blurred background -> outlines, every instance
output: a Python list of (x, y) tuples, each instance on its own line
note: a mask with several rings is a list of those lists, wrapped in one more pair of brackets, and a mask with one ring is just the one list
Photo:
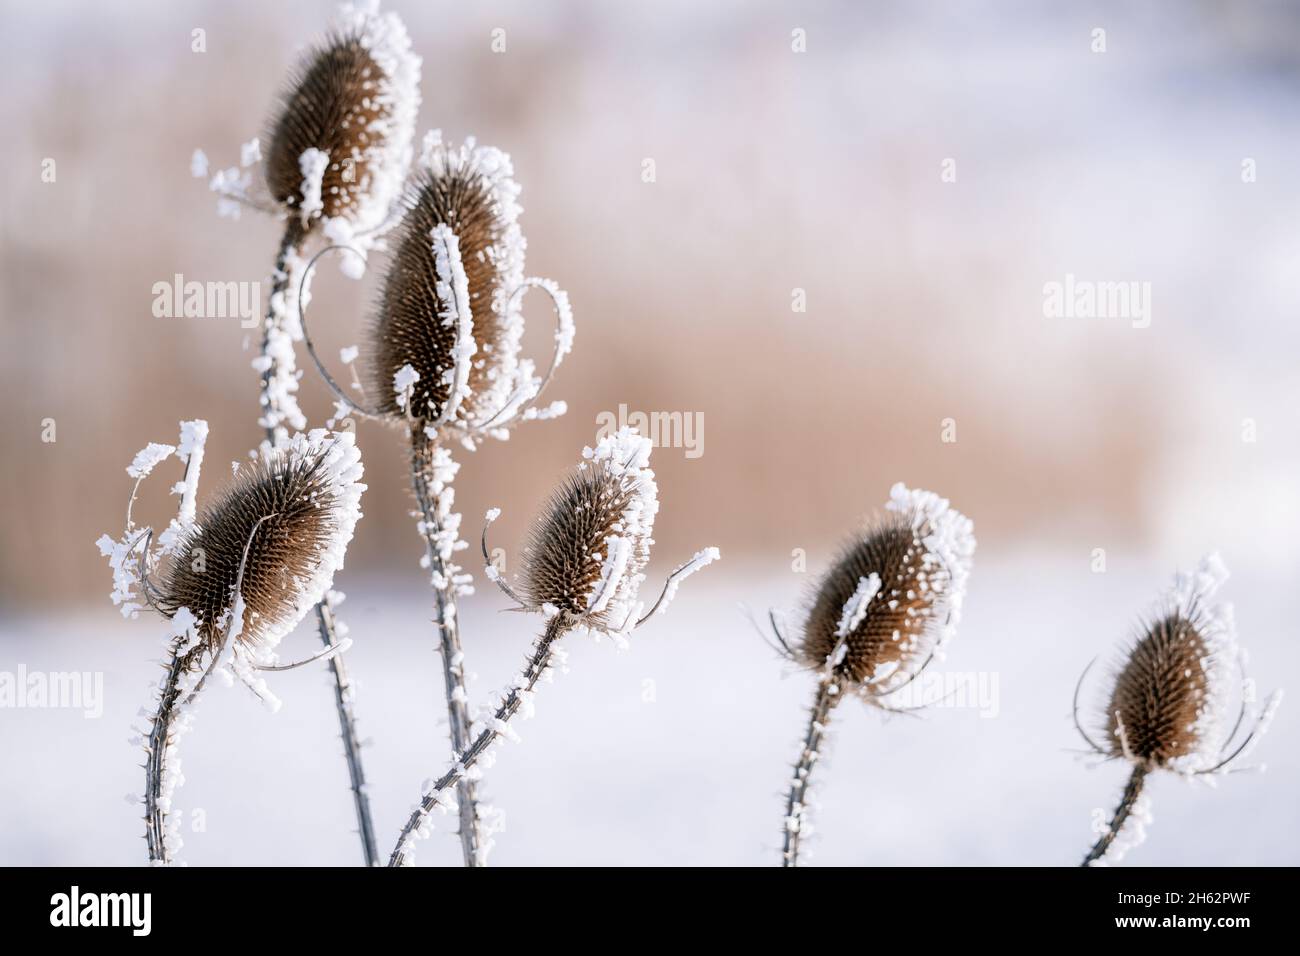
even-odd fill
[[(773, 863), (782, 788), (812, 686), (807, 675), (786, 675), (736, 606), (795, 608), (846, 532), (885, 501), (893, 481), (937, 490), (974, 519), (980, 544), (965, 622), (946, 668), (999, 675), (999, 714), (942, 708), (922, 720), (889, 720), (848, 708), (820, 789), (818, 863), (1072, 863), (1087, 847), (1090, 810), (1114, 803), (1121, 769), (1089, 770), (1074, 757), (1068, 702), (1078, 671), (1121, 641), (1172, 573), (1217, 548), (1234, 574), (1225, 590), (1265, 691), (1296, 673), (1300, 515), (1300, 232), (1295, 160), (1300, 148), (1300, 10), (1285, 3), (1038, 4), (449, 2), (394, 2), (423, 61), (421, 127), (508, 150), (522, 187), (529, 274), (555, 278), (571, 295), (579, 333), (548, 397), (568, 400), (569, 415), (461, 457), (457, 499), (472, 538), (487, 506), (504, 509), (494, 540), (511, 556), (539, 500), (593, 438), (602, 412), (681, 412), (696, 425), (695, 448), (660, 447), (657, 565), (664, 570), (708, 543), (724, 554), (625, 655), (586, 644), (489, 781), (508, 818), (498, 863)], [(0, 669), (102, 671), (105, 714), (0, 709), (0, 863), (134, 862), (145, 854), (126, 794), (140, 783), (125, 739), (162, 645), (157, 621), (121, 621), (95, 538), (120, 532), (131, 456), (149, 441), (175, 441), (178, 419), (205, 417), (212, 425), (202, 496), (258, 441), (254, 342), (236, 319), (154, 318), (154, 282), (264, 280), (279, 231), (266, 217), (216, 218), (214, 196), (188, 172), (195, 147), (223, 168), (267, 122), (287, 70), (334, 13), (332, 2), (5, 3), (0, 41), (4, 177), (0, 177)], [(280, 675), (286, 710), (272, 719), (242, 691), (215, 691), (186, 746), (188, 800), (209, 822), (186, 838), (190, 862), (351, 863), (350, 809), (323, 670)], [(382, 843), (446, 755), (436, 661), (400, 434), (361, 425), (369, 493), (339, 587), (344, 592)], [(1295, 707), (1285, 707), (1257, 754), (1271, 773), (1233, 776), (1215, 790), (1158, 780), (1151, 839), (1130, 858), (1141, 863), (1300, 863)], [(480, 699), (508, 680), (534, 629), (483, 589), (463, 610)], [(380, 270), (356, 283), (326, 264), (314, 283), (312, 330), (324, 357), (357, 342)], [(1067, 279), (1150, 283), (1150, 320), (1045, 317), (1044, 285)], [(330, 414), (329, 394), (309, 372), (300, 399), (313, 425)], [(159, 526), (174, 506), (160, 477), (140, 507)], [(540, 300), (529, 302), (530, 348), (545, 350), (550, 320)], [(443, 826), (420, 862), (453, 862), (457, 846)]]

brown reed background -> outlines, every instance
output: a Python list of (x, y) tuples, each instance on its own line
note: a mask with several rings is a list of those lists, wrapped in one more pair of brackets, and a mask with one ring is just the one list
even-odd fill
[[(597, 414), (619, 407), (703, 414), (704, 456), (659, 449), (661, 556), (686, 554), (702, 541), (779, 572), (797, 546), (824, 553), (850, 519), (881, 504), (895, 479), (941, 490), (975, 518), (983, 552), (1045, 546), (1086, 557), (1093, 547), (1157, 551), (1175, 565), (1216, 544), (1284, 560), (1296, 557), (1297, 347), (1296, 133), (1277, 121), (1300, 107), (1300, 16), (1277, 5), (1167, 4), (1046, 10), (1030, 5), (790, 4), (396, 3), (424, 60), (422, 124), (509, 150), (522, 185), (529, 274), (554, 277), (570, 292), (579, 326), (576, 347), (549, 395), (569, 400), (569, 415), (462, 458), (458, 495), (471, 537), (489, 504), (505, 509), (495, 537), (511, 543), (555, 478), (593, 438)], [(0, 482), (0, 608), (31, 609), (105, 598), (110, 579), (91, 542), (121, 525), (130, 455), (150, 440), (173, 441), (178, 419), (203, 416), (213, 424), (203, 486), (209, 494), (257, 439), (255, 374), (236, 319), (154, 319), (151, 286), (178, 273), (197, 281), (262, 281), (272, 262), (277, 227), (257, 215), (218, 221), (206, 186), (187, 175), (191, 150), (202, 146), (216, 167), (237, 162), (239, 144), (260, 131), (297, 47), (326, 24), (334, 4), (238, 2), (1, 4), (3, 174), (0, 178)], [(360, 434), (370, 488), (347, 568), (417, 576), (401, 437), (366, 424)], [(1152, 281), (1153, 325), (1044, 319), (1041, 286), (1070, 272), (1087, 279)], [(327, 262), (315, 283), (313, 330), (326, 357), (357, 340), (377, 276), (354, 284)], [(303, 377), (303, 408), (317, 425), (331, 405), (312, 372)], [(164, 522), (168, 476), (150, 488), (143, 513)], [(534, 353), (548, 344), (542, 301), (529, 302)], [(1108, 28), (1108, 53), (1088, 52), (1091, 27)], [(1258, 158), (1260, 182), (1240, 183), (1243, 156)], [(957, 159), (958, 183), (940, 183), (940, 161)], [(808, 53), (790, 52), (792, 28), (808, 30)], [(190, 53), (192, 28), (207, 30), (207, 53)], [(490, 52), (492, 28), (506, 28), (508, 52)], [(1258, 421), (1259, 442), (1240, 442), (1243, 418)], [(958, 442), (940, 442), (941, 420), (957, 419)], [(57, 160), (57, 183), (40, 182), (42, 158)], [(57, 420), (57, 443), (41, 443), (42, 419)], [(793, 288), (807, 290), (807, 313), (790, 311)], [(641, 182), (645, 157), (656, 160), (657, 182)]]

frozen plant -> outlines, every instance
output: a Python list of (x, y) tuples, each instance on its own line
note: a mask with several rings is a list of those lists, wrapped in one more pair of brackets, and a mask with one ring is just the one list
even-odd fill
[[(392, 234), (392, 252), (375, 313), (364, 340), (364, 375), (352, 374), (362, 393), (354, 397), (339, 386), (313, 348), (304, 313), (299, 313), (308, 351), (338, 400), (339, 414), (351, 413), (405, 427), (410, 444), (411, 482), (418, 509), (415, 516), (434, 593), (452, 752), (463, 752), (470, 744), (470, 718), (456, 600), (472, 593), (472, 578), (456, 562), (455, 553), (468, 546), (459, 538), (460, 515), (453, 511), (456, 464), (450, 449), (456, 442), (473, 451), (488, 437), (503, 439), (521, 422), (552, 417), (565, 411), (562, 402), (539, 408), (540, 395), (573, 343), (574, 328), (567, 296), (551, 280), (524, 278), (524, 240), (517, 220), (519, 191), (508, 154), (469, 143), (452, 149), (435, 132), (426, 137), (419, 162), (401, 203), (402, 215)], [(522, 296), (533, 287), (549, 296), (557, 317), (554, 349), (545, 374), (519, 355), (523, 331)], [(472, 778), (459, 780), (460, 841), (466, 866), (484, 866), (491, 844)], [(355, 360), (359, 350), (348, 349), (345, 357)]]
[[(533, 526), (522, 556), (520, 579), (513, 586), (494, 570), (487, 552), (487, 527), (481, 537), (486, 573), (521, 610), (541, 613), (546, 622), (542, 634), (535, 640), (524, 669), (503, 692), (495, 709), (487, 713), (470, 745), (454, 754), (450, 767), (426, 789), (401, 832), (389, 866), (410, 865), (415, 839), (429, 833), (428, 815), (436, 808), (446, 811), (455, 807), (449, 791), (481, 764), (486, 765), (499, 738), (518, 739), (510, 722), (518, 715), (531, 717), (536, 684), (552, 676), (554, 668), (564, 660), (558, 641), (575, 628), (610, 636), (620, 643), (658, 611), (664, 610), (681, 580), (720, 557), (717, 548), (705, 548), (670, 574), (658, 599), (648, 612), (638, 598), (653, 541), (651, 534), (659, 506), (657, 486), (649, 462), (652, 443), (626, 427), (583, 450), (583, 461), (553, 494)], [(488, 526), (500, 513), (495, 508), (486, 515)]]
[(818, 675), (814, 700), (788, 789), (783, 824), (782, 864), (797, 867), (803, 839), (811, 833), (809, 813), (811, 775), (824, 747), (831, 712), (846, 695), (852, 695), (877, 708), (895, 713), (904, 710), (891, 703), (892, 696), (915, 680), (930, 663), (939, 658), (958, 623), (975, 547), (972, 522), (932, 492), (907, 489), (901, 482), (893, 486), (884, 517), (854, 536), (815, 588), (803, 626), (802, 639), (786, 640), (774, 614), (769, 615), (779, 654)]
[[(377, 1), (342, 4), (330, 33), (307, 51), (285, 89), (264, 141), (253, 139), (241, 149), (241, 165), (212, 174), (209, 185), (218, 195), (218, 212), (237, 217), (241, 207), (252, 207), (277, 217), (284, 225), (272, 277), (259, 354), (252, 364), (261, 381), (259, 424), (272, 444), (285, 438), (288, 428), (303, 429), (308, 426), (297, 402), (298, 379), (294, 344), (303, 337), (298, 320), (300, 301), (308, 296), (303, 256), (309, 242), (344, 243), (357, 254), (342, 263), (355, 276), (364, 270), (366, 254), (387, 229), (410, 164), (419, 97), (420, 59), (413, 54), (405, 27), (396, 13), (379, 13)], [(353, 691), (341, 658), (332, 657), (329, 664), (364, 858), (367, 865), (377, 865), (378, 858), (353, 706)], [(335, 614), (336, 596), (316, 606), (318, 630), (326, 648), (335, 645), (347, 629)], [(195, 177), (209, 176), (207, 157), (196, 151), (190, 168)], [(265, 181), (259, 196), (252, 193), (252, 170), (262, 161)]]
[[(182, 782), (178, 749), (179, 738), (190, 728), (195, 700), (212, 674), (231, 684), (238, 679), (274, 710), (280, 706), (262, 675), (335, 656), (348, 648), (347, 642), (332, 645), (306, 661), (281, 665), (276, 646), (328, 592), (359, 518), (362, 466), (352, 435), (319, 430), (287, 438), (240, 467), (228, 487), (198, 513), (195, 500), (208, 424), (200, 421), (183, 422), (179, 445), (149, 444), (126, 470), (134, 482), (122, 537), (102, 536), (97, 544), (114, 572), (113, 601), (131, 618), (148, 606), (166, 619), (166, 654), (147, 741), (145, 804), (146, 835), (151, 863), (171, 864), (180, 845), (178, 825), (168, 820), (175, 788)], [(155, 467), (174, 455), (185, 464), (184, 478), (172, 488), (182, 498), (178, 514), (154, 544), (153, 529), (135, 525), (132, 513), (139, 486)]]
[(1237, 641), (1230, 605), (1211, 602), (1229, 574), (1217, 552), (1204, 557), (1193, 574), (1179, 574), (1153, 607), (1136, 637), (1114, 667), (1097, 725), (1090, 734), (1079, 721), (1079, 694), (1091, 664), (1081, 676), (1075, 690), (1073, 711), (1076, 727), (1092, 752), (1106, 760), (1119, 759), (1131, 765), (1130, 775), (1118, 805), (1082, 864), (1086, 866), (1117, 862), (1144, 839), (1151, 812), (1143, 788), (1148, 774), (1163, 770), (1188, 778), (1211, 779), (1230, 770), (1259, 741), (1282, 698), (1279, 690), (1270, 695), (1258, 713), (1254, 712), (1253, 684), (1245, 677), (1244, 654)]

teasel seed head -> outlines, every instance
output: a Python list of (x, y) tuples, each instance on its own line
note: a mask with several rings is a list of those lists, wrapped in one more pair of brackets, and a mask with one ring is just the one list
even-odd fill
[(1213, 596), (1229, 575), (1218, 554), (1210, 554), (1191, 575), (1180, 575), (1161, 597), (1140, 632), (1116, 666), (1102, 716), (1104, 753), (1149, 770), (1163, 769), (1186, 774), (1207, 770), (1220, 761), (1231, 734), (1233, 689), (1241, 662), (1230, 605), (1212, 603)]
[(907, 489), (901, 482), (893, 487), (885, 515), (852, 540), (816, 587), (796, 654), (801, 663), (875, 704), (902, 686), (938, 655), (958, 624), (975, 546), (972, 522), (934, 493)]
[(264, 152), (267, 184), (273, 198), (309, 230), (322, 220), (332, 241), (347, 244), (355, 234), (378, 228), (398, 194), (410, 162), (415, 121), (419, 103), (420, 59), (412, 53), (407, 31), (395, 13), (379, 14), (377, 2), (341, 5), (333, 30), (306, 54), (282, 98), (280, 109), (267, 134)]
[(657, 486), (649, 464), (652, 441), (639, 436), (634, 429), (625, 428), (600, 440), (594, 449), (584, 448), (584, 461), (556, 490), (531, 529), (523, 554), (519, 597), (527, 609), (563, 614), (572, 622), (602, 633), (623, 633), (636, 624), (640, 609), (637, 597), (653, 542), (651, 535), (658, 508)]
[[(417, 168), (404, 197), (405, 214), (393, 242), (394, 252), (368, 337), (368, 382), (381, 414), (430, 422), (454, 421), (469, 430), (496, 419), (533, 376), (533, 364), (518, 357), (524, 324), (518, 292), (524, 282), (524, 240), (518, 224), (518, 192), (508, 154), (470, 142), (458, 147), (447, 146), (436, 131), (427, 136)], [(408, 366), (415, 376), (407, 394), (394, 386), (398, 375)]]
[[(184, 531), (171, 550), (172, 559), (159, 585), (158, 608), (171, 617), (186, 609), (199, 631), (198, 651), (215, 655), (227, 631), (235, 634), (241, 651), (255, 661), (270, 661), (277, 644), (327, 592), (343, 558), (360, 513), (362, 464), (352, 433), (317, 430), (306, 435), (298, 434), (241, 467), (228, 487), (216, 496)], [(232, 609), (243, 606), (243, 623), (231, 621)]]

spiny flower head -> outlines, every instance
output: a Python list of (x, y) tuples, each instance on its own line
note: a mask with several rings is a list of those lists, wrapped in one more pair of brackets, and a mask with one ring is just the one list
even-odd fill
[(620, 634), (635, 624), (641, 608), (636, 599), (653, 542), (651, 534), (658, 507), (657, 486), (648, 464), (652, 443), (632, 429), (624, 428), (599, 440), (595, 448), (584, 448), (584, 461), (556, 490), (532, 528), (522, 559), (521, 600), (531, 609), (560, 614), (595, 631)]
[[(368, 375), (382, 415), (458, 425), (464, 432), (497, 426), (540, 387), (533, 363), (519, 358), (523, 326), (520, 294), (524, 286), (524, 240), (518, 224), (520, 190), (508, 154), (470, 142), (455, 148), (445, 144), (436, 130), (427, 136), (416, 171), (403, 200), (405, 211), (369, 337)], [(543, 282), (554, 297), (569, 341), (572, 336), (567, 296)]]
[(972, 522), (934, 493), (910, 489), (900, 483), (893, 486), (885, 515), (852, 541), (816, 587), (797, 655), (807, 667), (819, 670), (872, 700), (888, 694), (922, 669), (956, 631), (975, 546)]
[(355, 234), (378, 228), (399, 192), (410, 158), (419, 97), (420, 58), (413, 54), (405, 27), (395, 13), (379, 14), (377, 1), (343, 4), (332, 32), (306, 54), (282, 99), (281, 109), (267, 136), (265, 175), (272, 197), (299, 218), (305, 230), (324, 220), (326, 232), (334, 242), (348, 243)]
[[(199, 648), (213, 654), (230, 633), (254, 659), (268, 659), (279, 641), (323, 598), (339, 568), (359, 515), (362, 467), (353, 434), (318, 431), (295, 436), (241, 467), (230, 484), (206, 506), (171, 548), (172, 560), (159, 586), (158, 607), (166, 616), (175, 617), (184, 609), (199, 631)], [(244, 610), (241, 622), (231, 619), (235, 608)]]
[(1125, 759), (1144, 768), (1191, 772), (1206, 769), (1219, 762), (1229, 737), (1231, 691), (1240, 657), (1230, 605), (1211, 603), (1214, 594), (1229, 575), (1218, 554), (1210, 554), (1191, 575), (1180, 574), (1161, 597), (1144, 627), (1116, 668), (1104, 715), (1105, 745), (1109, 756)]

